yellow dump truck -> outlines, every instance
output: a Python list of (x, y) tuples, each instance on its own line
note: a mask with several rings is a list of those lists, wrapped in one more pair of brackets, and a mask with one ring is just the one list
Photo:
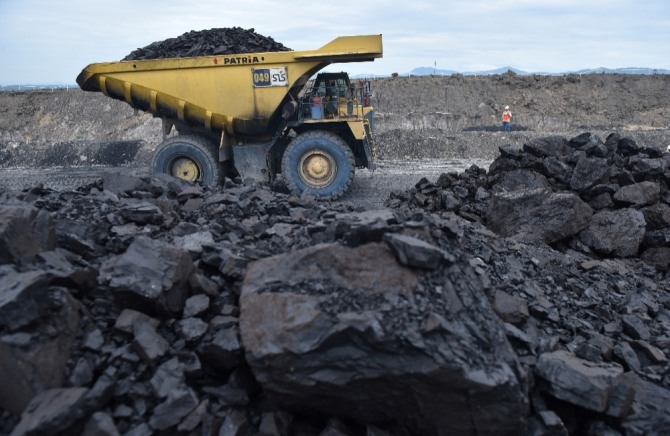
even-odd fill
[(154, 151), (152, 171), (166, 173), (182, 179), (210, 184), (221, 184), (227, 175), (271, 181), (281, 174), (290, 190), (297, 195), (307, 192), (317, 197), (335, 199), (348, 190), (356, 168), (373, 168), (373, 110), (370, 104), (370, 82), (351, 81), (346, 73), (321, 73), (311, 80), (323, 68), (333, 63), (370, 61), (383, 56), (382, 35), (340, 36), (317, 50), (255, 53), (97, 63), (86, 66), (76, 79), (82, 90), (100, 92), (162, 119), (164, 140)]

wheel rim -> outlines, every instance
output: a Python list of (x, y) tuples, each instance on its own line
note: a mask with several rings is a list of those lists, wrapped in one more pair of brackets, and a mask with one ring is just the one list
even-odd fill
[(317, 188), (326, 186), (333, 182), (337, 173), (337, 163), (333, 156), (328, 153), (321, 150), (311, 150), (302, 156), (298, 166), (299, 174), (304, 183), (312, 187)]
[(200, 180), (202, 172), (201, 168), (196, 161), (188, 157), (182, 156), (172, 161), (169, 173), (174, 177), (187, 181), (192, 182)]

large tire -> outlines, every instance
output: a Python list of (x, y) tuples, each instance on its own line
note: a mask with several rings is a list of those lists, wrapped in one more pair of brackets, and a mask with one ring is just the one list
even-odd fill
[(319, 198), (328, 199), (337, 199), (347, 191), (353, 179), (355, 168), (355, 160), (351, 150), (342, 138), (332, 133), (323, 131), (312, 131), (301, 134), (290, 143), (284, 153), (282, 160), (282, 175), (290, 191), (299, 196), (306, 192)]
[(154, 152), (152, 164), (153, 173), (163, 173), (190, 182), (199, 182), (206, 185), (220, 185), (223, 180), (223, 171), (218, 159), (218, 150), (215, 144), (203, 137), (192, 135), (181, 135), (168, 139), (159, 145)]

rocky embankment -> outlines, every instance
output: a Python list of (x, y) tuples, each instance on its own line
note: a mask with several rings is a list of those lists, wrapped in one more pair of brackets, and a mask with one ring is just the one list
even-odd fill
[(435, 183), (420, 181), (415, 190), (394, 194), (385, 210), (370, 210), (288, 196), (261, 186), (230, 183), (220, 188), (206, 188), (164, 178), (136, 178), (108, 173), (100, 182), (71, 193), (40, 189), (2, 193), (0, 336), (2, 432), (12, 434), (267, 434), (271, 435), (366, 434), (663, 434), (670, 430), (668, 360), (670, 349), (670, 301), (668, 296), (669, 156), (615, 135), (602, 142), (589, 134), (573, 138), (547, 138), (520, 149), (504, 148), (488, 172), (475, 167), (461, 174), (445, 174)]

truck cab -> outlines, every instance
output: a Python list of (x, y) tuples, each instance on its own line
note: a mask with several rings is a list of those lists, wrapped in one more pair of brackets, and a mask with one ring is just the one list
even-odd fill
[(352, 83), (347, 73), (343, 72), (336, 73), (319, 73), (311, 85), (306, 87), (304, 96), (301, 101), (301, 108), (302, 120), (309, 119), (335, 119), (365, 116), (365, 113), (371, 111), (370, 102), (371, 94), (369, 81), (360, 81)]

